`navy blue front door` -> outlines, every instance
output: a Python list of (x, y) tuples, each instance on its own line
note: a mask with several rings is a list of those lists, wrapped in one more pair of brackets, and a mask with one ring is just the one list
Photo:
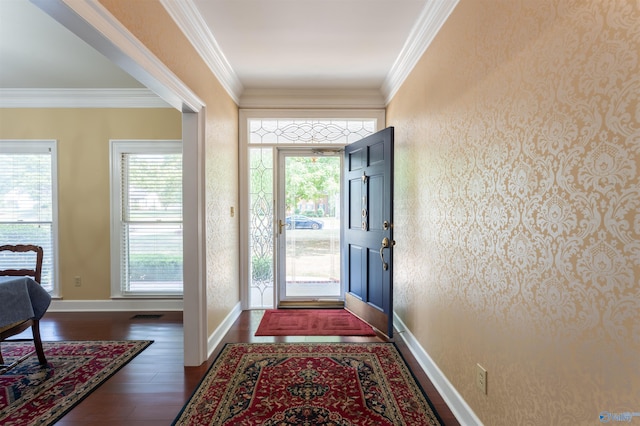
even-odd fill
[(343, 213), (344, 239), (342, 259), (345, 283), (345, 307), (391, 338), (393, 329), (393, 203), (393, 127), (390, 127), (345, 147), (344, 170), (344, 208)]

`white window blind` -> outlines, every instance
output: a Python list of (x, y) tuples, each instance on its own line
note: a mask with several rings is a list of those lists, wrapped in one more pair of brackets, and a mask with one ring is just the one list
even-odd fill
[[(56, 293), (54, 260), (56, 255), (54, 248), (55, 212), (56, 177), (55, 158), (56, 146), (55, 141), (10, 141), (2, 140), (0, 146), (0, 244), (32, 244), (42, 246), (44, 254), (41, 284), (50, 293)], [(0, 256), (0, 269), (11, 269), (32, 268), (35, 261), (34, 256), (24, 255), (13, 255), (6, 253)]]
[(179, 143), (158, 141), (146, 142), (116, 142), (115, 159), (118, 163), (119, 209), (118, 238), (119, 242), (118, 257), (119, 280), (120, 286), (117, 296), (138, 295), (181, 295), (183, 288), (182, 197), (182, 155)]

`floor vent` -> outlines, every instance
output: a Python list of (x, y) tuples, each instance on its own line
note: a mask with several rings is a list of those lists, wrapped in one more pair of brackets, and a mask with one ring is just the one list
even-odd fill
[(136, 314), (138, 315), (134, 315), (131, 319), (158, 319), (162, 317), (164, 315), (160, 314)]

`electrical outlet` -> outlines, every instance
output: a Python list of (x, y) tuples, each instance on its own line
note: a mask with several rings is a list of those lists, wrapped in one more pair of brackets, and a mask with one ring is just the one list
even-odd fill
[(74, 283), (75, 287), (81, 287), (82, 283), (81, 278), (80, 276), (75, 276), (74, 279)]
[(477, 364), (476, 369), (476, 385), (479, 390), (483, 392), (483, 394), (487, 394), (487, 370), (484, 368), (479, 364)]

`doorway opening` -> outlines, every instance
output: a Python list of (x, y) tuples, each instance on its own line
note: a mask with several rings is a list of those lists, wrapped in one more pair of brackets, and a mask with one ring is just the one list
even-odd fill
[[(331, 212), (327, 201), (318, 218), (319, 200), (300, 200), (300, 206), (291, 204), (289, 211), (285, 212), (283, 196), (278, 187), (283, 171), (279, 158), (281, 152), (289, 151), (308, 160), (324, 158), (331, 158), (340, 160), (344, 146), (370, 135), (384, 126), (384, 110), (240, 110), (240, 122), (241, 162), (240, 185), (244, 194), (241, 198), (240, 212), (242, 303), (244, 309), (271, 309), (279, 305), (280, 296), (284, 294), (284, 302), (292, 296), (297, 304), (304, 304), (301, 292), (316, 290), (307, 282), (303, 290), (301, 282), (297, 289), (294, 282), (302, 277), (313, 278), (316, 271), (303, 271), (301, 263), (308, 260), (302, 253), (313, 248), (313, 243), (305, 239), (322, 240), (320, 229), (313, 229), (313, 224), (306, 224), (309, 228), (296, 227), (288, 232), (289, 239), (290, 271), (286, 272), (286, 262), (283, 267), (280, 263), (282, 256), (278, 255), (280, 241), (286, 238), (278, 239), (282, 221), (282, 233), (287, 236), (286, 219), (297, 212), (314, 220), (322, 220), (324, 231), (332, 230), (338, 236), (315, 242), (327, 250), (333, 246), (340, 250), (340, 240), (339, 214), (340, 202), (336, 203)], [(340, 294), (335, 298), (336, 290), (331, 290), (330, 296), (316, 295), (314, 305), (323, 304), (322, 300), (329, 298), (331, 303), (344, 295), (339, 273), (333, 272), (330, 278), (334, 280), (333, 287), (339, 286)], [(293, 286), (284, 289), (276, 282), (282, 273), (285, 278), (288, 272)], [(304, 213), (311, 209), (312, 201), (315, 216)], [(339, 254), (335, 266), (340, 269)], [(323, 283), (324, 289), (331, 288)], [(329, 280), (329, 272), (324, 279)], [(325, 252), (323, 256), (332, 257)]]

